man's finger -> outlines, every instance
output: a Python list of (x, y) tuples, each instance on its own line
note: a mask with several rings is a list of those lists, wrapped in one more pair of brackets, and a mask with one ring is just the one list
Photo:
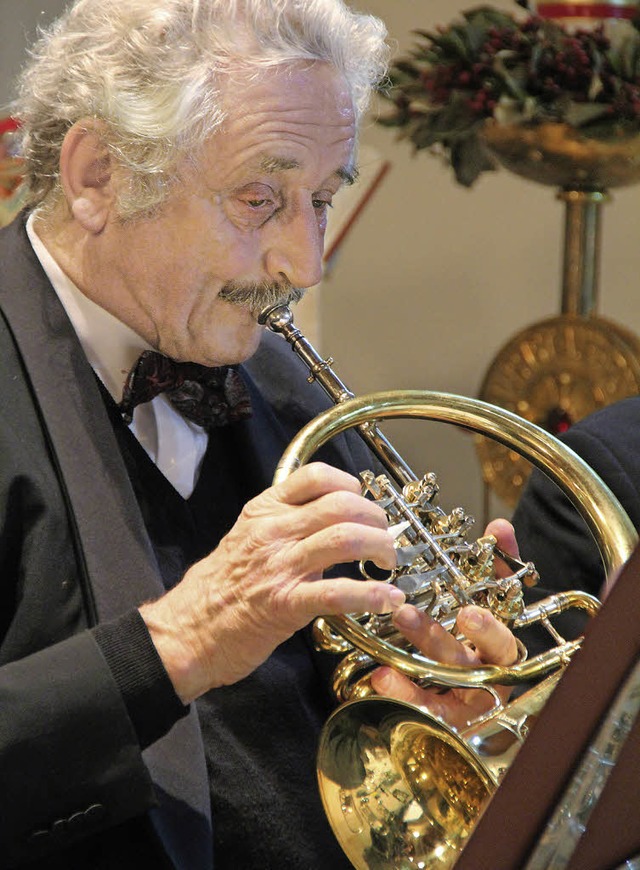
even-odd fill
[(475, 647), (477, 655), (482, 662), (506, 666), (511, 666), (517, 661), (518, 653), (515, 637), (507, 627), (496, 619), (487, 609), (474, 606), (469, 606), (461, 609), (457, 618), (456, 626)]
[(284, 515), (290, 537), (305, 537), (338, 523), (345, 522), (367, 525), (387, 531), (388, 523), (385, 512), (378, 505), (356, 493), (340, 490), (322, 496), (307, 504), (297, 506), (292, 509), (287, 508)]
[(487, 526), (485, 531), (485, 535), (492, 535), (496, 538), (498, 548), (516, 558), (519, 558), (519, 550), (513, 526), (507, 519), (499, 518), (491, 521)]
[(382, 529), (360, 524), (345, 522), (321, 530), (294, 544), (290, 551), (293, 562), (302, 575), (316, 574), (336, 564), (362, 560), (371, 560), (383, 569), (390, 570), (396, 566), (396, 557), (392, 539), (387, 529)]
[(393, 623), (411, 643), (427, 657), (446, 664), (461, 665), (470, 665), (476, 661), (472, 651), (460, 643), (437, 622), (418, 608), (408, 604), (398, 608), (394, 614)]
[(361, 581), (348, 578), (316, 580), (301, 587), (296, 594), (303, 596), (308, 619), (324, 615), (336, 615), (352, 613), (386, 613), (391, 612), (404, 603), (405, 597), (401, 590), (389, 584), (376, 581)]
[(293, 472), (287, 479), (273, 487), (272, 492), (283, 502), (291, 505), (307, 503), (330, 493), (342, 490), (354, 493), (361, 493), (361, 485), (357, 478), (339, 469), (319, 462), (315, 462), (304, 466)]
[(371, 675), (371, 686), (377, 694), (420, 706), (424, 704), (425, 698), (424, 690), (420, 689), (410, 678), (391, 668), (386, 666), (375, 669)]

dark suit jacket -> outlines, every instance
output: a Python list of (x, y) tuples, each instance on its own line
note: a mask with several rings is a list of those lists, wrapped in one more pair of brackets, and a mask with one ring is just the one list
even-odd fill
[[(540, 572), (543, 586), (553, 590), (582, 589), (599, 596), (605, 576), (600, 555), (587, 526), (565, 496), (540, 472), (534, 471), (516, 509), (513, 519), (521, 552), (524, 558), (533, 560)], [(631, 397), (604, 408), (572, 426), (562, 439), (596, 471), (617, 497), (635, 527), (640, 530), (640, 397)]]
[[(90, 628), (95, 622), (115, 619), (163, 590), (157, 566), (97, 383), (63, 309), (35, 257), (20, 219), (0, 233), (0, 524), (0, 866), (111, 868), (160, 868), (168, 865), (191, 870), (212, 866), (208, 792), (199, 725), (195, 709), (142, 753), (116, 683)], [(267, 486), (288, 436), (329, 402), (306, 383), (306, 374), (282, 340), (270, 335), (247, 368), (252, 389), (265, 397), (248, 425), (265, 463), (260, 471)], [(367, 456), (356, 437), (339, 438), (332, 449), (335, 461), (350, 470), (367, 465)]]

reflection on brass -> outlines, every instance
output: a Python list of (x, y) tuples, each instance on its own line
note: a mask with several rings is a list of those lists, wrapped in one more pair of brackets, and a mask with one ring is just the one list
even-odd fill
[(559, 673), (527, 692), (509, 706), (510, 713), (500, 709), (459, 733), (435, 716), (412, 705), (382, 697), (345, 703), (330, 717), (323, 731), (318, 752), (318, 781), (325, 811), (341, 847), (357, 870), (446, 870), (453, 867), (483, 810), (499, 784), (559, 678)]
[[(618, 400), (640, 392), (640, 342), (632, 333), (612, 322), (599, 317), (584, 318), (567, 315), (562, 315), (532, 324), (511, 338), (495, 357), (480, 388), (480, 398), (511, 411), (555, 435), (560, 435), (574, 423), (596, 410)], [(485, 481), (508, 505), (515, 505), (531, 469), (530, 463), (523, 457), (502, 444), (477, 435), (476, 442)]]
[(539, 183), (564, 188), (603, 189), (629, 185), (640, 181), (640, 135), (624, 136), (614, 140), (589, 139), (568, 125), (560, 123), (546, 123), (527, 126), (486, 122), (480, 134), (486, 147), (502, 166), (520, 176)]
[[(358, 870), (434, 868), (445, 870), (453, 865), (495, 785), (483, 766), (448, 727), (413, 707), (386, 699), (376, 701), (356, 701), (343, 706), (331, 718), (324, 730), (318, 754), (318, 778), (323, 804), (333, 830), (347, 856)], [(360, 762), (360, 776), (347, 783), (338, 755), (348, 747), (351, 755)]]

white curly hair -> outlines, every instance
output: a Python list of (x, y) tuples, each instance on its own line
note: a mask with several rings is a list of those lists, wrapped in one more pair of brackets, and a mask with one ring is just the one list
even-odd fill
[(30, 206), (47, 206), (60, 201), (59, 159), (62, 143), (69, 128), (83, 118), (98, 119), (113, 157), (129, 172), (130, 184), (118, 203), (123, 219), (152, 210), (166, 200), (180, 157), (195, 156), (224, 120), (219, 97), (228, 74), (237, 71), (258, 75), (264, 69), (304, 60), (329, 62), (347, 79), (357, 118), (365, 112), (373, 89), (384, 76), (388, 59), (385, 25), (377, 18), (350, 10), (343, 0), (78, 0), (40, 37), (23, 72), (14, 109), (21, 122)]

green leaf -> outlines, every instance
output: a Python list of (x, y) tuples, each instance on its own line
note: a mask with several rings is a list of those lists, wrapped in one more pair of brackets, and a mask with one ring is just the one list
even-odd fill
[(515, 29), (517, 26), (513, 18), (505, 13), (487, 6), (488, 7), (481, 7), (461, 13), (470, 26), (483, 28), (485, 31), (494, 26), (501, 27), (510, 27)]
[(507, 65), (507, 61), (517, 58), (516, 52), (503, 50), (497, 53), (493, 62), (493, 70), (500, 78), (507, 91), (507, 93), (519, 100), (524, 100), (526, 93), (521, 80), (526, 71), (522, 65), (515, 67), (512, 72)]
[(439, 47), (441, 51), (445, 54), (447, 58), (458, 59), (466, 57), (466, 47), (464, 42), (456, 31), (452, 29), (433, 38), (433, 44)]
[(592, 77), (588, 92), (588, 97), (589, 101), (594, 101), (603, 90), (603, 84), (600, 75), (594, 74)]
[(422, 119), (422, 123), (428, 127), (431, 135), (448, 138), (458, 136), (473, 127), (477, 122), (477, 116), (471, 112), (461, 98), (454, 96), (453, 100), (445, 106), (430, 113)]
[(393, 73), (394, 79), (410, 80), (414, 80), (420, 77), (420, 71), (411, 61), (400, 59), (393, 64)]
[(608, 115), (608, 108), (607, 104), (569, 101), (563, 113), (564, 120), (571, 126), (579, 128), (591, 123)]
[(469, 136), (457, 140), (451, 145), (450, 158), (451, 163), (457, 182), (466, 187), (471, 187), (480, 175), (485, 171), (495, 170), (496, 166), (475, 133)]
[(438, 37), (435, 33), (428, 31), (420, 29), (415, 29), (411, 32), (423, 38), (429, 42), (433, 42)]
[(467, 61), (471, 56), (469, 51), (467, 39), (465, 41), (464, 35), (457, 31), (453, 30), (451, 33), (451, 40), (454, 47), (455, 51), (460, 58)]

